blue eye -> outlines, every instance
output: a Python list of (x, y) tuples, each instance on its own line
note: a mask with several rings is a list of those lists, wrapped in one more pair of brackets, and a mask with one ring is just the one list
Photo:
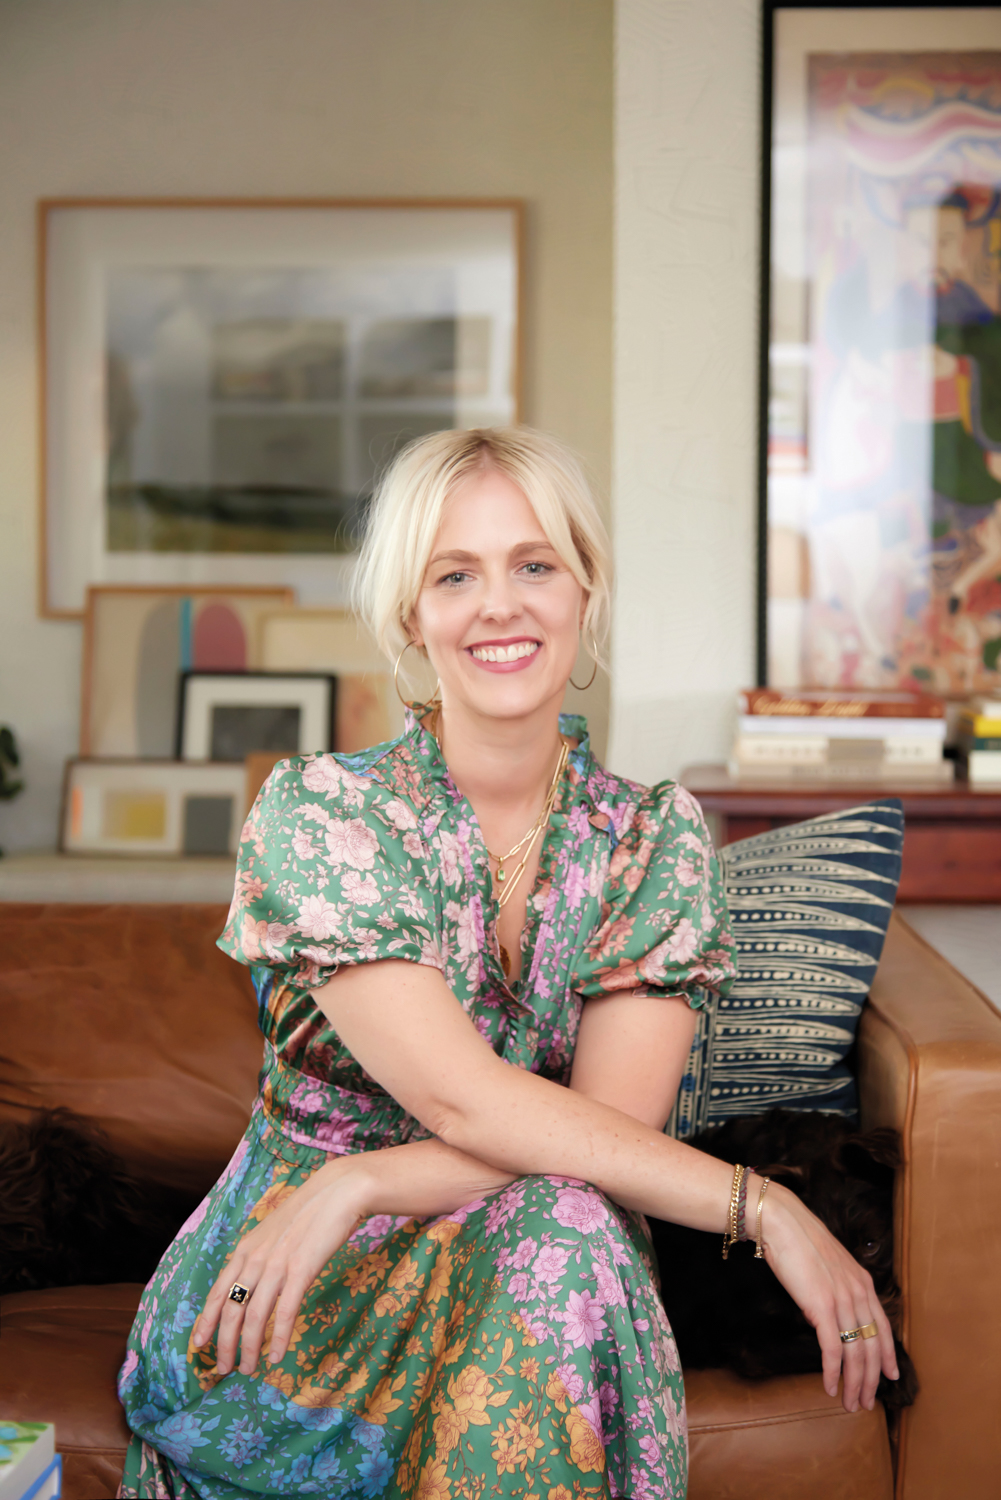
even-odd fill
[(552, 571), (550, 566), (540, 562), (529, 562), (524, 567), (524, 571), (528, 572), (531, 577), (541, 577)]

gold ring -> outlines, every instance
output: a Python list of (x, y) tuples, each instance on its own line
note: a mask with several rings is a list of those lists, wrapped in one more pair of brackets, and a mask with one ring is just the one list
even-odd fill
[(857, 1341), (862, 1334), (862, 1328), (856, 1328), (844, 1331), (840, 1331), (839, 1336), (842, 1343), (847, 1344)]
[(870, 1339), (878, 1336), (878, 1328), (876, 1322), (873, 1321), (868, 1324), (860, 1327), (859, 1331), (863, 1339)]
[(238, 1304), (244, 1304), (250, 1295), (250, 1289), (238, 1283), (234, 1283), (231, 1288), (228, 1294), (228, 1299)]

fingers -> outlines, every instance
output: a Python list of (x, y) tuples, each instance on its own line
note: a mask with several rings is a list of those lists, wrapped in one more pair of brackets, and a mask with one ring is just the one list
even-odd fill
[(284, 1285), (277, 1303), (268, 1356), (269, 1362), (273, 1364), (282, 1359), (287, 1351), (294, 1329), (296, 1319), (305, 1294), (315, 1278), (318, 1268), (299, 1263), (293, 1258), (289, 1263)]
[(199, 1347), (209, 1342), (216, 1328), (234, 1283), (240, 1280), (239, 1270), (243, 1259), (240, 1246), (220, 1272), (192, 1329), (192, 1342)]

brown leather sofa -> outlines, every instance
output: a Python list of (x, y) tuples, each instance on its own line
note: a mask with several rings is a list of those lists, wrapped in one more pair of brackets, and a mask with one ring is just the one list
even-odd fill
[[(984, 998), (895, 916), (859, 1034), (860, 1085), (865, 1123), (894, 1125), (903, 1132), (906, 1164), (899, 1181), (897, 1212), (899, 1271), (904, 1291), (905, 1338), (923, 1387), (891, 1441), (882, 1409), (849, 1415), (824, 1395), (819, 1376), (789, 1377), (752, 1385), (722, 1371), (694, 1372), (687, 1378), (691, 1448), (690, 1500), (933, 1500), (997, 1493), (1001, 1471), (1001, 1327), (994, 1290), (1001, 1233), (1001, 1018)], [(214, 906), (0, 906), (0, 1053), (13, 1060), (17, 1083), (2, 1093), (36, 1105), (66, 1104), (100, 1122), (120, 1152), (146, 1174), (174, 1187), (205, 1190), (223, 1167), (247, 1120), (262, 1050), (248, 974), (213, 947), (225, 910)], [(67, 1500), (102, 1500), (115, 1494), (127, 1436), (114, 1384), (141, 1287), (117, 1285), (55, 1289), (7, 1297), (0, 1308), (0, 1416), (55, 1421)]]

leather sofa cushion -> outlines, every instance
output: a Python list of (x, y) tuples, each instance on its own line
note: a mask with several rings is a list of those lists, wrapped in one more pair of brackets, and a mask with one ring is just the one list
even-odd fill
[[(886, 1424), (882, 1408), (850, 1415), (825, 1395), (817, 1375), (786, 1377), (754, 1384), (722, 1371), (694, 1371), (686, 1377), (691, 1454), (689, 1500), (799, 1500), (806, 1496), (823, 1496), (825, 1500), (892, 1500), (893, 1484)], [(0, 1350), (0, 1411), (18, 1419), (55, 1421), (59, 1451), (64, 1455), (64, 1500), (98, 1500), (115, 1495), (129, 1437), (114, 1386), (142, 1288), (137, 1285), (49, 1289), (2, 1298), (3, 1341)]]
[(91, 1287), (53, 1288), (16, 1294), (0, 1299), (0, 1413), (15, 1420), (55, 1422), (57, 1449), (63, 1456), (63, 1500), (111, 1500), (117, 1491), (129, 1435), (116, 1392), (117, 1375), (124, 1358), (126, 1342), (143, 1289), (138, 1283)]
[[(201, 1196), (217, 1179), (245, 1128), (254, 1099), (263, 1046), (249, 972), (214, 947), (227, 915), (225, 906), (32, 905), (0, 903), (0, 1073), (2, 1098), (35, 1108), (65, 1105), (92, 1119), (107, 1132), (115, 1148), (143, 1177)], [(24, 1110), (0, 1104), (0, 1116), (23, 1118)]]

